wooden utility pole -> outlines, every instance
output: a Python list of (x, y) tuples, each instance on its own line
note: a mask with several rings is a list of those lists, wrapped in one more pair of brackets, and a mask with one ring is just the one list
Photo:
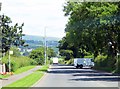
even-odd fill
[(46, 46), (46, 26), (44, 29), (44, 44), (45, 54), (44, 52), (45, 60), (45, 66), (46, 64), (47, 57)]
[(1, 12), (2, 3), (0, 1), (0, 10)]

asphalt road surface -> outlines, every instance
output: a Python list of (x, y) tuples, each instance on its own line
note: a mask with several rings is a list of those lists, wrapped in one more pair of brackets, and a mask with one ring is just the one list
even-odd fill
[(52, 65), (47, 74), (37, 83), (36, 83), (34, 87), (118, 87), (118, 81), (120, 81), (120, 79), (117, 75), (113, 75), (109, 73), (101, 72), (96, 71), (89, 68), (77, 69), (73, 67), (75, 66), (68, 66), (56, 65)]

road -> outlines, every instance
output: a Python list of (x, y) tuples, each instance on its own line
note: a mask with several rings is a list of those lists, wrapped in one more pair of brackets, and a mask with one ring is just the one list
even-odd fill
[(88, 68), (79, 69), (75, 69), (74, 66), (60, 66), (54, 65), (56, 66), (51, 66), (51, 67), (48, 72), (39, 82), (34, 85), (34, 87), (118, 87), (118, 81), (120, 81), (120, 77), (119, 79), (117, 75), (113, 75), (109, 73), (101, 72), (96, 71)]

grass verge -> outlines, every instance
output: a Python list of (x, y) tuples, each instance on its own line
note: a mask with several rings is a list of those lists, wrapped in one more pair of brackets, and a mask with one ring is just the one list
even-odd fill
[(94, 67), (95, 70), (104, 71), (105, 72), (114, 73), (114, 69), (106, 67)]
[(1, 80), (2, 76), (0, 73), (0, 78)]
[(25, 66), (27, 67), (22, 67), (17, 70), (13, 73), (18, 74), (19, 74), (29, 70), (35, 67), (36, 66)]
[[(19, 74), (27, 71), (35, 67), (36, 66), (24, 66), (26, 67), (22, 67), (18, 69), (13, 73), (15, 74)], [(10, 74), (5, 74), (7, 75), (1, 75), (0, 78), (6, 78), (10, 76)]]
[(43, 73), (39, 71), (37, 71), (33, 73), (15, 82), (5, 87), (28, 87), (32, 85), (37, 81), (43, 76)]
[(47, 72), (47, 71), (49, 67), (49, 65), (45, 65), (47, 66), (44, 66), (38, 70), (36, 71), (46, 72)]
[[(24, 87), (24, 89), (26, 89), (36, 83), (38, 80), (41, 79), (44, 74), (44, 72), (47, 72), (47, 70), (50, 67), (47, 65), (47, 66), (44, 66), (40, 69), (29, 75), (15, 82), (14, 82), (11, 84), (5, 87), (3, 87), (2, 89), (7, 89), (8, 87)], [(22, 88), (23, 89), (23, 88)]]
[(10, 74), (5, 74), (7, 75), (1, 75), (1, 78), (6, 78), (10, 76)]

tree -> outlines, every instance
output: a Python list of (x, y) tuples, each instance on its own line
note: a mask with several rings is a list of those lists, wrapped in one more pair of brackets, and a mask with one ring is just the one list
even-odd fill
[(38, 48), (34, 50), (30, 53), (29, 57), (33, 59), (37, 62), (38, 65), (43, 65), (44, 63), (44, 48), (42, 47), (43, 48)]
[(67, 60), (71, 60), (69, 59), (73, 58), (73, 51), (71, 50), (60, 50), (60, 55), (66, 58), (64, 59)]
[[(117, 3), (97, 3), (87, 2), (81, 3), (67, 2), (65, 6), (64, 7), (65, 16), (68, 16), (69, 14), (69, 19), (68, 24), (67, 24), (65, 29), (66, 33), (66, 40), (71, 46), (71, 44), (75, 46), (78, 49), (80, 49), (79, 48), (83, 50), (85, 49), (92, 52), (94, 51), (94, 56), (96, 57), (100, 51), (101, 52), (106, 53), (106, 48), (108, 48), (108, 45), (107, 45), (109, 41), (115, 41), (118, 35), (118, 33), (114, 33), (118, 30), (114, 27), (120, 26), (118, 25), (115, 26), (116, 23), (117, 25), (119, 21), (118, 21), (119, 19), (115, 17), (116, 13), (117, 13), (118, 7), (116, 4)], [(76, 50), (78, 51), (80, 50)]]
[(78, 48), (75, 44), (74, 46), (74, 43), (71, 42), (69, 37), (67, 37), (68, 35), (67, 36), (62, 38), (63, 39), (59, 41), (59, 47), (58, 45), (59, 51), (64, 50), (71, 50), (73, 53), (73, 57), (77, 57), (78, 51), (77, 52)]
[(47, 54), (49, 61), (51, 57), (56, 57), (56, 54), (52, 48), (48, 48), (47, 53)]
[[(44, 47), (39, 47), (41, 48), (38, 48), (34, 50), (30, 53), (29, 57), (35, 60), (39, 65), (43, 65), (45, 60), (44, 52), (45, 54), (44, 49)], [(52, 50), (54, 49), (48, 48), (47, 50), (47, 54), (48, 58), (54, 57), (55, 55), (54, 51)]]
[(10, 48), (12, 45), (17, 46), (23, 45), (25, 43), (22, 39), (22, 35), (23, 36), (25, 35), (21, 33), (24, 31), (22, 31), (22, 27), (25, 25), (23, 24), (20, 26), (19, 27), (17, 22), (14, 26), (11, 26), (12, 21), (11, 20), (8, 16), (2, 15), (0, 17), (1, 20), (0, 25), (0, 32), (2, 32), (1, 41), (2, 46), (1, 44), (2, 48), (2, 53), (6, 53)]
[(14, 46), (13, 46), (9, 49), (13, 51), (13, 56), (17, 57), (21, 56), (21, 54), (18, 48)]
[[(65, 16), (69, 16), (68, 21), (68, 22), (65, 29), (66, 35), (60, 42), (59, 49), (62, 50), (67, 50), (72, 49), (74, 57), (80, 57), (83, 55), (84, 57), (84, 52), (88, 52), (92, 54), (94, 54), (94, 58), (95, 58), (100, 55), (104, 56), (107, 55), (107, 61), (105, 60), (108, 65), (105, 65), (110, 67), (115, 67), (116, 62), (116, 58), (117, 52), (120, 52), (120, 30), (120, 25), (119, 27), (120, 21), (120, 3), (110, 2), (96, 2), (98, 3), (92, 2), (80, 2), (82, 3), (74, 2), (69, 2), (69, 1), (65, 3), (64, 8)], [(64, 45), (67, 43), (67, 46)]]

